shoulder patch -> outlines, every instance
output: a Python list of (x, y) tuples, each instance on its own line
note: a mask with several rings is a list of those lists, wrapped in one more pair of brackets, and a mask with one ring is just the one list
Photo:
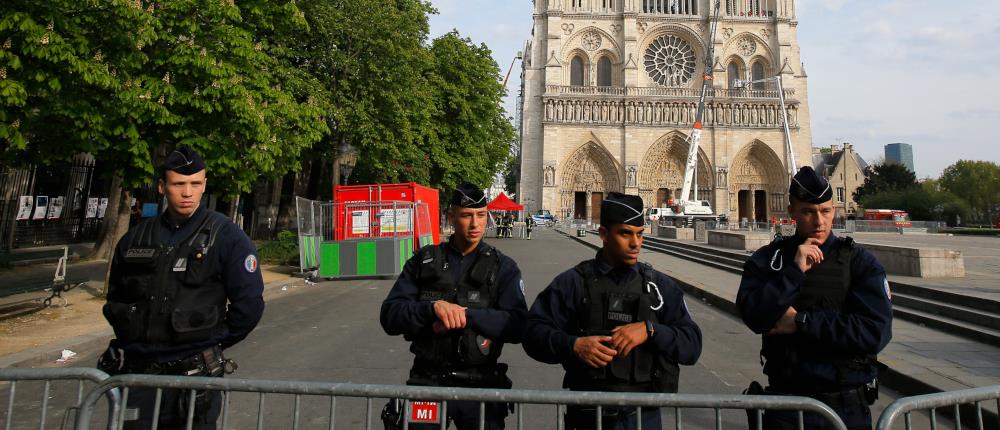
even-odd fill
[(245, 270), (249, 273), (255, 273), (258, 268), (258, 262), (256, 256), (251, 254), (245, 258), (244, 262), (244, 266)]
[(884, 283), (883, 281), (884, 288), (885, 294), (886, 292), (886, 296), (890, 301), (892, 300), (892, 296), (889, 282), (887, 278), (884, 278)]
[(520, 279), (519, 282), (520, 291), (522, 295), (522, 296), (526, 296), (525, 292), (525, 288), (523, 279)]

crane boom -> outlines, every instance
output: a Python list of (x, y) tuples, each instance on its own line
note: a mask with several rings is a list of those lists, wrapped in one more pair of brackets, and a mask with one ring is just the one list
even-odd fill
[(718, 26), (721, 0), (716, 0), (714, 7), (714, 20), (710, 15), (710, 30), (706, 45), (707, 49), (703, 82), (695, 119), (689, 139), (689, 147), (682, 190), (679, 198), (681, 207), (686, 206), (685, 202), (697, 202), (697, 190), (692, 190), (697, 166), (697, 157), (702, 128), (702, 121), (705, 109), (705, 100), (713, 82), (714, 50), (714, 43)]

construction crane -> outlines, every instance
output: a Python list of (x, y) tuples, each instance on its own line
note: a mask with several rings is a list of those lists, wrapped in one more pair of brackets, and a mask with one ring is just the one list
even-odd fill
[(738, 88), (743, 88), (755, 84), (769, 82), (775, 82), (776, 84), (783, 120), (783, 128), (789, 163), (787, 167), (789, 176), (790, 177), (794, 176), (798, 169), (793, 146), (791, 141), (789, 124), (787, 111), (785, 103), (782, 78), (780, 74), (772, 77), (749, 81), (743, 80), (734, 80), (734, 86)]
[(512, 61), (506, 74), (502, 82), (502, 89), (506, 89), (507, 84), (512, 71), (514, 65), (517, 61), (522, 59), (523, 55), (522, 51), (518, 51), (515, 57)]
[(717, 220), (718, 218), (714, 213), (709, 202), (699, 200), (697, 194), (697, 161), (705, 108), (705, 100), (713, 85), (714, 45), (720, 16), (721, 0), (716, 0), (713, 10), (714, 18), (710, 16), (710, 29), (706, 46), (705, 66), (702, 87), (697, 108), (695, 120), (689, 139), (689, 146), (682, 189), (679, 198), (675, 199), (670, 209), (661, 219), (673, 220), (674, 224), (680, 226), (687, 224), (696, 219)]

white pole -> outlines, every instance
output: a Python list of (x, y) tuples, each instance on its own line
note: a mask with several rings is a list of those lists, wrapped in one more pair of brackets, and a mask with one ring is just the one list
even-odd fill
[(789, 173), (790, 177), (795, 175), (797, 165), (790, 135), (789, 120), (784, 98), (783, 91), (782, 77), (781, 77), (780, 73), (776, 77), (778, 93), (783, 117), (783, 125), (787, 149), (789, 156)]

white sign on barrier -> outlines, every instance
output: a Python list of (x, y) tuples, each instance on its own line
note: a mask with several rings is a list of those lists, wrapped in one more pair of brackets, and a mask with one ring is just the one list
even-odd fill
[(23, 220), (27, 220), (30, 218), (33, 206), (33, 200), (32, 196), (20, 196), (19, 200), (20, 204), (19, 210), (15, 219), (19, 221)]
[(33, 220), (44, 219), (46, 214), (47, 208), (49, 204), (48, 196), (37, 196), (35, 200), (36, 200), (35, 209), (32, 218)]
[(61, 214), (63, 210), (64, 202), (64, 196), (60, 196), (52, 199), (46, 217), (48, 219), (57, 219), (61, 218)]
[(380, 212), (380, 228), (382, 233), (406, 233), (412, 230), (411, 222), (412, 218), (412, 210), (409, 208), (398, 208), (396, 209), (382, 209)]
[(351, 230), (352, 234), (356, 235), (369, 234), (370, 229), (369, 216), (369, 210), (357, 210), (352, 212), (351, 221)]
[(105, 217), (105, 213), (108, 206), (109, 200), (108, 198), (102, 198), (99, 200), (99, 204), (97, 213), (97, 217), (99, 218), (103, 218)]
[(97, 217), (98, 210), (99, 206), (99, 198), (88, 198), (87, 203), (86, 218), (93, 218)]

